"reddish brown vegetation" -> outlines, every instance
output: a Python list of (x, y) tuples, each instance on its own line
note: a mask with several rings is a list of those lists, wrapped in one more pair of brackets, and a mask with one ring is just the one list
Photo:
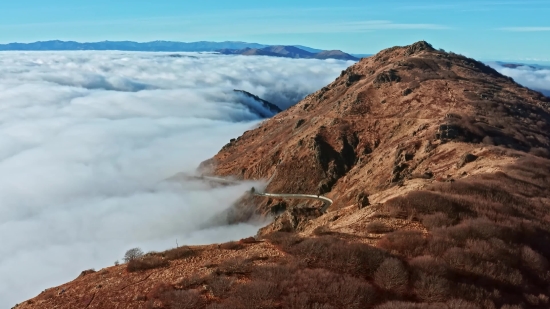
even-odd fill
[(159, 256), (154, 255), (150, 256), (147, 256), (137, 259), (130, 260), (127, 264), (127, 270), (130, 272), (140, 271), (158, 268), (165, 267), (169, 266), (169, 262), (165, 259)]
[[(419, 299), (428, 302), (441, 302), (452, 297), (459, 298), (488, 307), (511, 306), (515, 305), (548, 306), (548, 290), (544, 287), (550, 285), (549, 259), (550, 255), (550, 224), (548, 217), (550, 210), (547, 198), (550, 188), (550, 161), (531, 157), (520, 161), (503, 172), (461, 180), (448, 184), (438, 184), (426, 191), (417, 191), (390, 201), (386, 205), (386, 211), (391, 215), (403, 217), (413, 214), (421, 220), (430, 232), (426, 236), (413, 232), (398, 231), (385, 236), (377, 245), (407, 259), (411, 272), (412, 288)], [(410, 304), (399, 303), (396, 308), (417, 308)]]

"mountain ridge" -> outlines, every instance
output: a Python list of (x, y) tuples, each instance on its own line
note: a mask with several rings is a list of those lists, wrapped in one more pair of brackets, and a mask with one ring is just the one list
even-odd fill
[(459, 55), (436, 50), (428, 42), (421, 41), (410, 45), (388, 48), (351, 66), (331, 83), (225, 145), (217, 155), (201, 164), (199, 173), (243, 180), (269, 179), (266, 192), (326, 195), (334, 202), (325, 215), (320, 212), (318, 203), (299, 203), (245, 194), (226, 217), (229, 222), (245, 221), (255, 215), (273, 216), (275, 221), (259, 231), (256, 237), (223, 244), (176, 248), (163, 252), (152, 252), (127, 263), (99, 270), (86, 270), (73, 281), (45, 291), (33, 299), (20, 304), (18, 309), (121, 308), (295, 308), (373, 308), (377, 309), (444, 308), (494, 309), (499, 308), (548, 308), (550, 300), (550, 99), (535, 91), (523, 87), (479, 61)]
[[(5, 44), (0, 44), (0, 51), (59, 51), (82, 50), (108, 50), (131, 51), (181, 52), (213, 52), (219, 50), (227, 50), (258, 49), (267, 48), (280, 45), (273, 45), (235, 41), (225, 41), (221, 42), (205, 41), (188, 42), (170, 41), (164, 41), (160, 40), (147, 42), (123, 41), (110, 41), (88, 42), (67, 41), (57, 40), (49, 40), (47, 41), (40, 41), (25, 43), (14, 42)], [(323, 51), (323, 50), (300, 45), (288, 45), (301, 50), (305, 52), (315, 54)]]
[(221, 49), (216, 52), (227, 55), (235, 55), (258, 56), (269, 56), (291, 58), (314, 59), (323, 59), (321, 60), (329, 59), (348, 60), (357, 61), (359, 58), (343, 52), (339, 50), (322, 51), (314, 53), (292, 46), (276, 45), (278, 46), (270, 46), (262, 48), (249, 48), (249, 47), (242, 49)]

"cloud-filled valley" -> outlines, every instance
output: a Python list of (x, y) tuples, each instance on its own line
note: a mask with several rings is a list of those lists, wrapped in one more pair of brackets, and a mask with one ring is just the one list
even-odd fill
[(545, 96), (550, 97), (550, 65), (517, 64), (508, 64), (497, 62), (492, 62), (488, 64), (502, 74), (513, 78), (518, 83), (524, 86), (538, 91), (544, 94)]
[(128, 249), (139, 245), (144, 251), (168, 249), (178, 244), (199, 244), (228, 241), (255, 234), (261, 222), (227, 226), (208, 226), (208, 219), (225, 210), (253, 183), (232, 187), (211, 188), (198, 182), (169, 183), (162, 181), (179, 172), (193, 173), (199, 163), (213, 155), (232, 138), (255, 126), (261, 119), (253, 110), (254, 100), (243, 100), (233, 89), (242, 89), (273, 103), (284, 109), (330, 82), (352, 63), (335, 60), (300, 60), (264, 57), (224, 56), (209, 54), (183, 54), (176, 56), (163, 53), (93, 52), (0, 52), (0, 250), (0, 307), (10, 307), (44, 289), (74, 279), (83, 269), (108, 267)]

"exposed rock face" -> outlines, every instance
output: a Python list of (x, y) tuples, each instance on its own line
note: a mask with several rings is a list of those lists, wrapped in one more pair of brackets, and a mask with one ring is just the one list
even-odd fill
[[(357, 195), (361, 192), (368, 194), (372, 204), (383, 191), (409, 188), (410, 179), (456, 178), (463, 163), (459, 163), (461, 154), (479, 152), (483, 147), (500, 146), (523, 151), (550, 148), (550, 128), (549, 99), (534, 91), (524, 88), (484, 64), (463, 56), (435, 50), (430, 44), (422, 41), (409, 46), (389, 48), (346, 69), (335, 81), (253, 130), (245, 132), (230, 148), (225, 148), (202, 166), (209, 166), (214, 174), (249, 179), (273, 179), (267, 188), (269, 192), (323, 194), (335, 200), (334, 209), (355, 204)], [(268, 213), (268, 209), (263, 202), (261, 212)]]

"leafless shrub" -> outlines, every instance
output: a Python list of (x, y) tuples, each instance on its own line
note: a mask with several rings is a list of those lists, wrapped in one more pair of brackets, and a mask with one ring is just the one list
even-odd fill
[(161, 257), (157, 256), (148, 256), (138, 259), (134, 259), (129, 261), (127, 265), (127, 270), (130, 272), (140, 271), (158, 268), (165, 267), (169, 266), (169, 262)]
[(290, 253), (306, 258), (314, 264), (320, 267), (356, 274), (357, 273), (371, 276), (384, 260), (387, 254), (381, 250), (375, 247), (360, 243), (350, 242), (331, 236), (322, 236), (324, 237), (309, 238), (296, 245), (290, 249)]
[(139, 248), (132, 248), (125, 253), (124, 259), (125, 263), (127, 263), (133, 260), (140, 258), (144, 255), (143, 251)]
[(300, 269), (304, 267), (302, 267), (297, 263), (291, 263), (293, 264), (279, 265), (268, 265), (255, 267), (251, 275), (252, 280), (257, 280), (273, 282), (277, 282), (279, 283), (284, 281), (291, 277)]
[(433, 237), (428, 240), (428, 243), (425, 249), (425, 252), (436, 257), (440, 257), (449, 249), (456, 246), (458, 244), (455, 240), (444, 237), (436, 236), (438, 237)]
[(369, 233), (374, 233), (378, 234), (387, 233), (392, 231), (392, 228), (390, 227), (386, 224), (380, 221), (375, 221), (368, 223), (365, 227), (366, 231)]
[(253, 305), (250, 307), (263, 308), (270, 308), (274, 307), (275, 302), (279, 297), (281, 293), (276, 284), (272, 282), (260, 281), (252, 281), (238, 286), (234, 295), (243, 302), (241, 303), (249, 304)]
[(420, 215), (425, 214), (430, 214), (438, 212), (442, 212), (454, 217), (461, 211), (465, 211), (464, 205), (462, 205), (450, 197), (433, 192), (427, 191), (413, 191), (406, 195), (394, 198), (387, 201), (384, 205), (384, 209), (391, 215), (397, 217), (407, 217), (412, 214), (416, 214)]
[(244, 304), (239, 300), (233, 297), (229, 297), (231, 298), (224, 299), (222, 302), (218, 303), (212, 303), (207, 306), (206, 309), (246, 309), (251, 308), (250, 304), (246, 305)]
[(174, 290), (174, 288), (172, 285), (165, 283), (161, 283), (156, 285), (147, 293), (147, 295), (146, 299), (152, 300), (161, 298), (166, 293)]
[(234, 241), (232, 241), (220, 245), (220, 248), (226, 250), (239, 250), (243, 248), (244, 248), (244, 246), (238, 242)]
[(447, 214), (441, 212), (437, 212), (433, 214), (429, 214), (421, 215), (421, 221), (424, 226), (430, 230), (434, 229), (435, 228), (444, 227), (452, 225), (453, 221), (447, 216)]
[(207, 281), (207, 278), (203, 276), (199, 276), (198, 274), (191, 274), (190, 276), (182, 277), (176, 285), (177, 286), (182, 289), (188, 289), (195, 288), (203, 284)]
[(525, 307), (521, 305), (518, 305), (506, 304), (502, 306), (501, 309), (524, 309)]
[(408, 272), (406, 268), (401, 261), (395, 258), (387, 258), (380, 266), (377, 270), (374, 275), (374, 279), (377, 284), (384, 289), (389, 290), (400, 293), (404, 292), (407, 286), (409, 278)]
[(314, 235), (327, 235), (332, 233), (332, 232), (328, 226), (324, 225), (322, 226), (320, 226), (314, 229), (313, 232)]
[(207, 280), (207, 285), (210, 289), (211, 293), (216, 297), (221, 298), (226, 298), (234, 285), (236, 281), (235, 278), (224, 276), (210, 276)]
[(415, 276), (414, 283), (414, 287), (416, 294), (421, 300), (429, 302), (441, 302), (446, 300), (451, 294), (451, 286), (450, 282), (446, 279), (442, 277), (431, 275), (424, 273), (420, 273)]
[(378, 242), (378, 246), (392, 252), (396, 252), (403, 255), (407, 257), (412, 257), (420, 255), (424, 251), (424, 247), (426, 243), (426, 240), (420, 232), (416, 231), (397, 231), (386, 235)]
[(535, 148), (530, 148), (532, 149), (528, 152), (536, 156), (544, 158), (550, 158), (550, 152), (548, 149), (540, 147), (533, 147)]
[(375, 309), (438, 309), (445, 308), (445, 304), (441, 303), (427, 304), (429, 303), (417, 303), (409, 302), (395, 301), (392, 301), (376, 306)]
[(526, 268), (532, 270), (536, 272), (544, 273), (548, 271), (549, 267), (549, 263), (547, 259), (543, 256), (529, 247), (524, 245), (521, 250), (521, 259)]
[(504, 241), (496, 238), (492, 238), (488, 240), (472, 239), (467, 240), (465, 246), (466, 248), (480, 258), (484, 260), (491, 261), (502, 261), (510, 267), (516, 267), (519, 265), (520, 257), (519, 258), (520, 252), (516, 248), (508, 246)]
[(538, 306), (542, 304), (546, 304), (548, 302), (544, 302), (544, 299), (545, 295), (541, 294), (537, 295), (539, 296), (532, 294), (524, 293), (524, 298), (527, 302), (528, 303), (533, 306)]
[(439, 234), (446, 235), (460, 242), (464, 242), (469, 239), (484, 239), (497, 238), (510, 241), (516, 239), (516, 233), (504, 226), (502, 226), (485, 218), (479, 218), (475, 219), (468, 219), (455, 226), (435, 230), (433, 234)]
[(411, 266), (414, 271), (420, 271), (431, 275), (445, 277), (448, 275), (449, 270), (447, 264), (441, 260), (435, 258), (431, 256), (418, 256), (409, 261), (410, 268)]
[(200, 309), (205, 307), (206, 303), (200, 293), (196, 290), (172, 290), (164, 293), (160, 298), (163, 304), (167, 305), (171, 309)]
[(90, 269), (82, 271), (80, 275), (79, 274), (79, 278), (82, 277), (95, 273), (96, 273), (95, 269)]
[(172, 260), (183, 259), (194, 255), (194, 251), (189, 247), (181, 247), (170, 250), (164, 252), (164, 257), (168, 260)]
[(376, 297), (376, 293), (373, 287), (363, 280), (347, 275), (343, 275), (335, 273), (322, 269), (304, 269), (294, 275), (289, 283), (289, 288), (283, 300), (286, 308), (364, 308), (372, 304)]
[(242, 258), (229, 258), (231, 259), (224, 260), (218, 267), (216, 272), (222, 274), (229, 275), (238, 274), (243, 275), (249, 273), (251, 268), (250, 262)]
[(249, 238), (244, 238), (240, 240), (239, 241), (240, 244), (250, 244), (255, 243), (258, 241), (253, 237), (247, 237)]
[(297, 244), (301, 242), (303, 239), (294, 233), (280, 232), (274, 232), (264, 237), (268, 240), (268, 241), (275, 245), (280, 246), (284, 251), (288, 251), (288, 249)]
[(479, 305), (462, 299), (453, 299), (449, 301), (446, 304), (449, 309), (481, 309), (483, 308)]

